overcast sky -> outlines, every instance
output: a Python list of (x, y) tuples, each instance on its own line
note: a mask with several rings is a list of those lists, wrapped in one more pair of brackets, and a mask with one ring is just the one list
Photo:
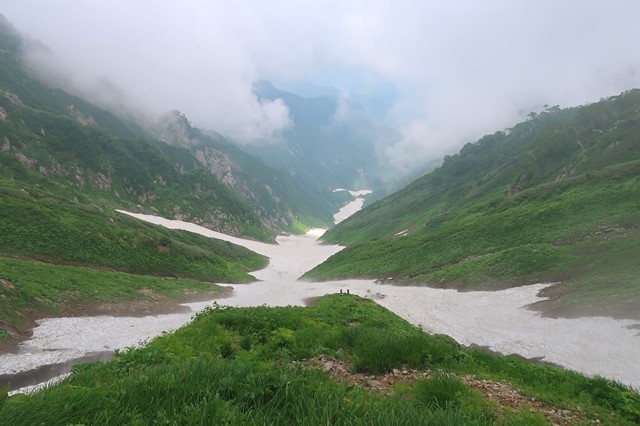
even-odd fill
[(305, 80), (365, 94), (379, 86), (394, 87), (398, 94), (386, 120), (398, 130), (400, 137), (378, 147), (392, 167), (410, 168), (431, 157), (437, 157), (481, 136), (513, 125), (530, 111), (548, 105), (572, 106), (594, 101), (640, 85), (640, 0), (432, 1), (367, 1), (157, 0), (0, 0), (0, 10), (20, 31), (44, 42), (54, 51), (70, 81), (87, 91), (117, 87), (134, 104), (156, 113), (174, 109), (182, 110), (197, 126), (221, 132), (247, 143), (266, 140), (290, 124), (287, 108), (280, 102), (258, 102), (251, 92), (252, 82), (261, 77), (286, 85)]

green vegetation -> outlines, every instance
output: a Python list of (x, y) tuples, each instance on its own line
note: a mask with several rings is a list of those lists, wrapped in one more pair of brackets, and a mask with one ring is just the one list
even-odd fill
[[(584, 424), (597, 419), (607, 424), (636, 424), (640, 419), (640, 396), (629, 388), (601, 378), (588, 378), (576, 373), (534, 364), (515, 357), (501, 357), (462, 347), (444, 336), (428, 335), (372, 302), (362, 298), (333, 295), (321, 298), (315, 307), (257, 308), (212, 308), (197, 315), (193, 322), (171, 334), (165, 334), (141, 348), (118, 352), (109, 363), (92, 363), (76, 366), (68, 379), (32, 396), (15, 395), (0, 401), (0, 418), (7, 424), (39, 424), (46, 419), (47, 424), (311, 424), (496, 424), (513, 425), (550, 424), (538, 406), (570, 411), (573, 421)], [(395, 368), (425, 371), (430, 376), (397, 383), (383, 393), (348, 384), (350, 377), (361, 372), (371, 380)], [(524, 395), (521, 399), (536, 402), (513, 407), (489, 399), (462, 378), (471, 375), (483, 380), (498, 381)], [(316, 369), (307, 361), (322, 356), (353, 366), (340, 377), (330, 377), (326, 365)]]
[[(327, 227), (332, 224), (333, 213), (338, 209), (340, 198), (327, 190), (315, 185), (309, 185), (298, 179), (281, 173), (266, 165), (257, 157), (246, 153), (221, 136), (202, 131), (192, 127), (184, 117), (182, 121), (183, 132), (189, 135), (192, 145), (187, 148), (207, 166), (216, 171), (216, 176), (227, 183), (243, 198), (265, 225), (271, 228), (282, 229), (288, 232), (301, 233), (310, 226)], [(220, 166), (220, 162), (228, 164), (228, 168)]]
[[(171, 230), (143, 222), (112, 210), (98, 207), (79, 194), (71, 202), (37, 186), (18, 185), (11, 181), (4, 181), (0, 188), (0, 293), (0, 341), (21, 337), (32, 324), (31, 320), (47, 315), (70, 314), (80, 304), (115, 303), (145, 299), (144, 289), (161, 296), (182, 299), (194, 292), (212, 292), (211, 282), (249, 282), (255, 279), (247, 272), (263, 268), (267, 262), (264, 257), (242, 247), (223, 241), (204, 237), (190, 232)], [(167, 277), (190, 278), (199, 281), (124, 274), (115, 271)], [(62, 265), (85, 265), (80, 267)]]
[(93, 306), (100, 304), (112, 304), (136, 302), (151, 302), (152, 307), (167, 299), (180, 300), (200, 295), (215, 296), (224, 290), (220, 287), (206, 282), (182, 279), (155, 277), (97, 270), (74, 266), (60, 266), (25, 260), (0, 258), (0, 341), (19, 337), (25, 334), (32, 325), (32, 320), (47, 315), (58, 315), (77, 312), (77, 308), (84, 308), (83, 312), (90, 314)]
[(329, 224), (336, 202), (329, 192), (314, 186), (305, 186), (287, 174), (278, 172), (265, 165), (260, 159), (246, 153), (219, 135), (193, 128), (184, 115), (177, 115), (177, 121), (170, 119), (156, 137), (130, 119), (122, 118), (126, 111), (118, 111), (118, 116), (61, 90), (49, 87), (37, 78), (37, 71), (24, 66), (21, 59), (23, 39), (6, 20), (0, 19), (0, 144), (0, 176), (25, 181), (38, 180), (41, 185), (60, 183), (74, 190), (91, 196), (98, 203), (170, 217), (179, 216), (223, 232), (269, 241), (281, 230), (296, 230), (291, 226), (292, 221)]
[[(446, 157), (441, 167), (417, 180), (398, 193), (377, 202), (328, 231), (323, 238), (327, 242), (350, 244), (347, 248), (308, 273), (306, 277), (318, 279), (357, 277), (388, 278), (405, 282), (420, 282), (469, 288), (499, 284), (519, 285), (536, 280), (563, 280), (564, 288), (556, 293), (563, 298), (556, 307), (571, 305), (573, 313), (578, 313), (576, 301), (604, 300), (602, 312), (611, 312), (624, 305), (626, 316), (639, 312), (640, 224), (637, 213), (640, 208), (640, 145), (636, 136), (640, 131), (640, 91), (636, 90), (587, 106), (564, 110), (551, 108), (506, 132), (499, 132), (467, 145), (457, 155)], [(587, 302), (584, 312), (592, 312)]]
[(4, 141), (5, 147), (0, 153), (0, 178), (14, 179), (27, 184), (38, 184), (54, 191), (66, 190), (84, 194), (98, 204), (115, 206), (158, 213), (173, 217), (176, 213), (216, 229), (239, 235), (244, 235), (262, 240), (269, 240), (272, 236), (239, 197), (207, 171), (201, 168), (182, 173), (174, 167), (170, 158), (166, 157), (146, 139), (115, 137), (101, 127), (83, 125), (75, 119), (14, 104), (10, 99), (0, 96), (0, 105), (8, 116), (0, 124), (0, 139)]
[(28, 190), (0, 186), (0, 199), (3, 207), (0, 211), (0, 255), (34, 258), (51, 262), (90, 265), (137, 273), (192, 278), (208, 281), (247, 282), (253, 279), (246, 271), (259, 269), (265, 265), (265, 258), (244, 248), (222, 241), (204, 237), (184, 231), (172, 231), (155, 225), (151, 225), (110, 210), (104, 211), (96, 206), (64, 201), (50, 193), (33, 189)]

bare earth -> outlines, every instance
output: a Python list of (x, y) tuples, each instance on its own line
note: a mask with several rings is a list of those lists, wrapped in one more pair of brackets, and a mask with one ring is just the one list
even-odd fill
[[(320, 369), (327, 373), (336, 381), (363, 388), (368, 391), (384, 395), (393, 395), (397, 384), (408, 384), (421, 379), (427, 379), (433, 375), (432, 370), (395, 369), (391, 372), (383, 374), (372, 374), (352, 373), (353, 369), (346, 361), (325, 356), (321, 356), (305, 360), (291, 363), (293, 367), (310, 368)], [(496, 403), (501, 410), (508, 409), (519, 409), (526, 407), (533, 412), (540, 413), (555, 425), (583, 424), (592, 423), (577, 409), (573, 411), (552, 406), (523, 395), (508, 384), (487, 380), (479, 379), (472, 375), (456, 376), (469, 387), (478, 391), (486, 398)]]

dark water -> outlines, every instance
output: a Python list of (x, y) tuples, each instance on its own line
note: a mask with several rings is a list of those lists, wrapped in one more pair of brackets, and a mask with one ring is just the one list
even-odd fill
[(44, 365), (34, 369), (20, 372), (15, 374), (0, 375), (0, 385), (10, 382), (10, 390), (14, 390), (43, 383), (53, 378), (70, 372), (73, 366), (81, 363), (97, 361), (105, 362), (111, 359), (113, 355), (113, 351), (101, 351), (99, 352), (90, 352), (81, 357), (70, 360), (63, 363)]

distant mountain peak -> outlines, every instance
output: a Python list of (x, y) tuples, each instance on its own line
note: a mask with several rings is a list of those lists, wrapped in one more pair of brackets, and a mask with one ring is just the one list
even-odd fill
[(159, 139), (171, 145), (183, 147), (188, 147), (196, 143), (193, 137), (193, 128), (191, 122), (183, 112), (174, 109), (161, 116), (152, 123), (149, 130)]
[(270, 82), (266, 80), (262, 79), (257, 79), (253, 84), (253, 91), (255, 95), (259, 98), (264, 99), (268, 99), (273, 100), (278, 98), (295, 97), (300, 97), (299, 95), (292, 93), (287, 92), (278, 88)]
[(3, 33), (7, 33), (16, 34), (17, 32), (15, 28), (11, 22), (2, 14), (0, 12), (0, 29)]

